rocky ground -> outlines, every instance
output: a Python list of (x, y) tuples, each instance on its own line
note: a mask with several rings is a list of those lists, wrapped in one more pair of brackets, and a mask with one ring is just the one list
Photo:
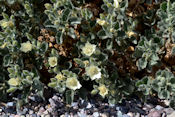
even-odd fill
[[(114, 105), (110, 105), (107, 103), (94, 99), (87, 101), (81, 99), (77, 102), (73, 102), (72, 105), (66, 105), (63, 101), (60, 95), (56, 94), (50, 98), (48, 99), (49, 100), (44, 102), (36, 96), (31, 96), (30, 99), (30, 103), (29, 103), (22, 108), (21, 111), (16, 112), (15, 104), (14, 102), (2, 103), (0, 105), (0, 116), (3, 117), (60, 117), (110, 117), (175, 117), (175, 111), (171, 108), (167, 106), (155, 105), (157, 104), (153, 101), (148, 102), (150, 103), (140, 103), (142, 102), (136, 99), (133, 99), (129, 101), (125, 101), (124, 100), (122, 104)], [(168, 102), (166, 102), (167, 104), (168, 106)]]

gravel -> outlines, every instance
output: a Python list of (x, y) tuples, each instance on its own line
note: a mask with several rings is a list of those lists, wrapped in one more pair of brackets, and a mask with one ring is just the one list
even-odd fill
[(161, 105), (154, 105), (157, 103), (141, 103), (141, 101), (134, 99), (127, 101), (125, 101), (120, 104), (115, 105), (113, 104), (109, 104), (105, 102), (100, 101), (102, 100), (90, 99), (89, 101), (81, 99), (76, 102), (74, 102), (70, 105), (66, 105), (63, 100), (59, 94), (55, 94), (45, 102), (43, 102), (35, 97), (36, 98), (29, 98), (31, 99), (30, 104), (25, 105), (21, 110), (20, 114), (16, 112), (16, 106), (14, 102), (10, 102), (6, 103), (6, 106), (0, 106), (0, 116), (3, 117), (19, 117), (23, 116), (30, 117), (77, 117), (175, 117), (175, 110), (166, 106), (165, 107)]

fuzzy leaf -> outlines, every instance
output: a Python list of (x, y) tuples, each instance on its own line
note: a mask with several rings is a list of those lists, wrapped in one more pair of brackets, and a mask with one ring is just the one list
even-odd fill
[(56, 43), (58, 44), (62, 44), (63, 42), (63, 32), (59, 31), (58, 31), (56, 35)]
[(64, 21), (68, 21), (70, 13), (71, 13), (71, 10), (69, 9), (65, 9), (63, 12), (62, 20)]
[(146, 68), (148, 62), (147, 61), (145, 58), (140, 58), (137, 62), (137, 67), (138, 65), (139, 69), (143, 69)]
[(71, 104), (73, 102), (74, 98), (74, 91), (70, 90), (67, 90), (66, 93), (66, 102), (67, 104)]
[(105, 34), (107, 33), (103, 30), (101, 30), (96, 34), (100, 37), (99, 38), (103, 39), (107, 39), (109, 37)]

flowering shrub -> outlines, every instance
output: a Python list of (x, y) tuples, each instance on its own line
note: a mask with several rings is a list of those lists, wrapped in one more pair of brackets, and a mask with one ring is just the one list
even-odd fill
[[(169, 0), (163, 2), (150, 0), (142, 0), (135, 5), (134, 0), (96, 0), (92, 1), (82, 0), (29, 0), (0, 0), (0, 27), (0, 56), (1, 61), (0, 68), (0, 94), (0, 99), (4, 100), (12, 94), (17, 97), (17, 105), (20, 106), (28, 101), (28, 97), (33, 91), (45, 100), (44, 92), (46, 87), (52, 88), (56, 91), (64, 94), (66, 102), (70, 103), (74, 100), (74, 96), (83, 97), (87, 95), (98, 95), (102, 98), (107, 98), (110, 103), (118, 103), (134, 94), (141, 94), (137, 97), (144, 98), (149, 95), (153, 96), (157, 95), (161, 99), (167, 99), (173, 102), (174, 90), (174, 57), (175, 52), (174, 39), (175, 3)], [(172, 102), (170, 106), (175, 106)]]

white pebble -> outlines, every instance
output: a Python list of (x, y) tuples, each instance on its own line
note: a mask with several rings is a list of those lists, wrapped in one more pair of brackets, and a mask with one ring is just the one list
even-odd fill
[(94, 112), (93, 115), (93, 117), (99, 117), (99, 113), (98, 112)]
[(89, 102), (86, 108), (88, 108), (88, 109), (92, 107), (92, 106)]

